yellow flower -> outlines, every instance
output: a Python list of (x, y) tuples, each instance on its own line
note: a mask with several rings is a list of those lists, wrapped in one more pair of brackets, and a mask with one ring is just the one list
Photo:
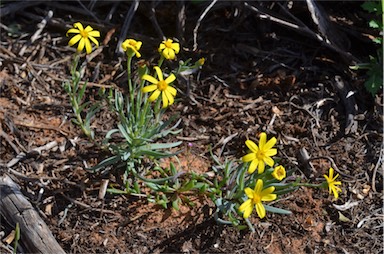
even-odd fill
[(272, 186), (267, 188), (263, 190), (263, 181), (260, 179), (258, 179), (254, 190), (248, 187), (244, 189), (245, 192), (248, 198), (239, 208), (239, 212), (243, 212), (243, 216), (245, 219), (249, 217), (253, 210), (254, 205), (256, 208), (257, 213), (260, 218), (264, 218), (266, 214), (266, 211), (264, 206), (261, 201), (272, 201), (276, 199), (278, 195), (272, 193), (275, 189), (276, 188)]
[(92, 46), (90, 40), (97, 46), (99, 46), (99, 42), (94, 38), (96, 37), (100, 37), (100, 32), (95, 30), (90, 26), (88, 26), (84, 29), (82, 23), (78, 22), (73, 25), (74, 28), (69, 29), (66, 34), (67, 37), (69, 33), (72, 33), (77, 34), (71, 38), (68, 44), (70, 46), (72, 46), (78, 42), (77, 51), (81, 52), (84, 48), (85, 46), (87, 54), (90, 54), (92, 51)]
[(335, 185), (341, 185), (341, 182), (339, 181), (335, 181), (339, 174), (338, 174), (334, 177), (333, 178), (334, 173), (334, 169), (331, 167), (329, 170), (329, 176), (325, 175), (324, 176), (327, 182), (328, 188), (329, 188), (329, 192), (330, 194), (333, 193), (335, 197), (335, 199), (338, 199), (338, 192), (342, 192), (341, 188)]
[(205, 62), (205, 58), (200, 58), (197, 62), (198, 66), (203, 66)]
[(246, 145), (252, 152), (242, 157), (242, 162), (251, 162), (248, 171), (251, 175), (258, 167), (258, 173), (260, 174), (264, 172), (265, 168), (265, 164), (269, 165), (271, 168), (274, 164), (274, 160), (270, 157), (277, 154), (277, 149), (272, 148), (276, 143), (277, 141), (275, 137), (271, 138), (267, 143), (267, 135), (263, 132), (260, 136), (259, 147), (252, 141), (248, 139), (245, 143)]
[(171, 60), (175, 59), (176, 54), (178, 54), (180, 50), (180, 46), (179, 43), (175, 42), (175, 44), (172, 39), (167, 39), (167, 40), (162, 42), (160, 45), (158, 50), (166, 59)]
[(280, 166), (275, 167), (273, 173), (272, 171), (272, 176), (276, 179), (280, 181), (286, 177), (286, 173), (285, 169), (282, 165), (278, 165)]
[(130, 56), (132, 57), (135, 54), (138, 59), (139, 57), (140, 59), (141, 55), (139, 52), (140, 49), (142, 45), (142, 43), (141, 41), (137, 41), (133, 39), (127, 39), (122, 43), (122, 47), (125, 52)]
[(163, 108), (173, 104), (174, 102), (174, 97), (176, 96), (177, 90), (173, 87), (169, 85), (169, 84), (173, 82), (176, 78), (174, 74), (169, 75), (164, 81), (163, 76), (163, 74), (161, 70), (158, 66), (155, 66), (154, 68), (157, 74), (158, 78), (158, 80), (155, 78), (151, 76), (146, 74), (142, 76), (142, 79), (148, 81), (153, 84), (142, 88), (142, 92), (146, 93), (147, 92), (153, 92), (149, 98), (147, 99), (151, 102), (155, 100), (159, 97), (160, 93), (162, 96)]

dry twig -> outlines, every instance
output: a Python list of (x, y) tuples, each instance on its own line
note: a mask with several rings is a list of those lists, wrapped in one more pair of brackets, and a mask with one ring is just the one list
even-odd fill
[(213, 0), (210, 4), (204, 11), (199, 18), (193, 31), (194, 39), (193, 51), (196, 51), (198, 46), (197, 39), (198, 34), (198, 30), (201, 24), (201, 22), (207, 14), (212, 8), (215, 4), (216, 4), (217, 0)]

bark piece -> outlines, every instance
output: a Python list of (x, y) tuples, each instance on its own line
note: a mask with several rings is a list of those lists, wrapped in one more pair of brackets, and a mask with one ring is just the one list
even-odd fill
[(14, 226), (19, 222), (21, 238), (20, 236), (19, 244), (26, 253), (51, 253), (60, 254), (65, 253), (52, 234), (45, 222), (41, 218), (30, 202), (25, 197), (20, 191), (20, 187), (7, 175), (0, 176), (0, 213), (2, 217), (9, 225)]
[(358, 127), (358, 123), (355, 119), (355, 117), (357, 113), (358, 108), (355, 100), (353, 91), (352, 91), (347, 82), (344, 81), (339, 75), (335, 76), (335, 82), (332, 82), (332, 83), (334, 87), (337, 91), (340, 97), (345, 109), (346, 119), (345, 134), (356, 133)]

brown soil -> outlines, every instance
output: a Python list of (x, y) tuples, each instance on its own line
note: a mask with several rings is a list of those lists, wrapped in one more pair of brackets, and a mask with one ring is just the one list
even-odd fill
[[(184, 151), (179, 157), (181, 169), (200, 173), (210, 171), (213, 163), (209, 153), (209, 146), (220, 157), (238, 158), (246, 152), (244, 142), (247, 137), (255, 137), (263, 131), (278, 138), (278, 155), (286, 167), (297, 169), (296, 174), (306, 181), (318, 183), (334, 161), (341, 176), (343, 192), (335, 202), (325, 190), (302, 188), (278, 200), (278, 206), (291, 210), (293, 214), (288, 216), (269, 213), (265, 219), (252, 218), (256, 232), (239, 231), (232, 227), (217, 224), (212, 216), (215, 206), (205, 197), (195, 197), (196, 207), (181, 206), (180, 211), (163, 208), (133, 196), (107, 194), (103, 200), (98, 199), (98, 192), (103, 178), (115, 182), (112, 174), (91, 174), (84, 169), (96, 164), (108, 156), (85, 138), (77, 127), (71, 123), (72, 111), (61, 83), (69, 78), (69, 67), (74, 50), (67, 46), (66, 30), (76, 21), (91, 25), (110, 37), (100, 54), (90, 61), (86, 76), (89, 81), (87, 99), (95, 99), (100, 86), (124, 87), (124, 66), (114, 52), (121, 27), (131, 3), (120, 2), (111, 20), (103, 21), (113, 6), (113, 2), (97, 2), (93, 9), (86, 11), (76, 2), (70, 4), (63, 2), (34, 3), (30, 6), (4, 13), (1, 21), (0, 74), (1, 163), (3, 172), (8, 172), (20, 185), (24, 194), (35, 206), (64, 250), (69, 253), (326, 253), (383, 253), (383, 174), (382, 170), (383, 152), (383, 92), (373, 97), (365, 91), (363, 84), (367, 77), (364, 72), (351, 71), (344, 57), (313, 39), (274, 23), (259, 19), (239, 2), (219, 2), (201, 23), (198, 35), (198, 51), (193, 51), (193, 30), (207, 3), (185, 2), (187, 20), (183, 38), (179, 38), (184, 50), (177, 56), (181, 59), (205, 57), (207, 61), (203, 69), (186, 83), (179, 82), (178, 100), (170, 110), (181, 115), (183, 132), (172, 138), (184, 141)], [(362, 61), (367, 61), (367, 55), (375, 55), (375, 46), (366, 36), (375, 34), (365, 26), (370, 17), (362, 10), (357, 2), (321, 3), (349, 45), (342, 49)], [(156, 46), (161, 40), (149, 18), (150, 2), (143, 2), (134, 17), (128, 35), (144, 42), (143, 59), (157, 58)], [(155, 6), (158, 22), (165, 35), (177, 37), (177, 15), (175, 2), (162, 2)], [(346, 106), (335, 87), (335, 78), (338, 74), (355, 94), (357, 130), (347, 130)], [(92, 123), (97, 136), (100, 140), (111, 127), (111, 116), (103, 110)], [(308, 24), (312, 21), (304, 2), (294, 2), (293, 14)], [(37, 29), (37, 25), (49, 10), (55, 13), (35, 42), (30, 41)], [(36, 180), (27, 180), (10, 172), (6, 165), (22, 151), (28, 156), (10, 169)], [(311, 161), (314, 170), (309, 170), (300, 160), (299, 151), (304, 147), (312, 157), (321, 157)], [(57, 141), (60, 147), (37, 154), (29, 152), (52, 141)], [(262, 6), (272, 13), (279, 13), (279, 4), (250, 2)], [(1, 223), (0, 231), (5, 238), (12, 229)], [(358, 202), (344, 210), (333, 205), (343, 205), (349, 202)], [(4, 2), (8, 7), (19, 2)], [(90, 8), (91, 2), (85, 2), (86, 7)], [(315, 25), (308, 25), (312, 29), (316, 31)], [(5, 249), (11, 247), (3, 243)]]

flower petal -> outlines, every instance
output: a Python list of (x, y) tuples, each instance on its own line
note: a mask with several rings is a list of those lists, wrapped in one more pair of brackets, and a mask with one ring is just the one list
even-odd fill
[(273, 186), (269, 187), (263, 190), (260, 195), (261, 195), (261, 200), (264, 201), (272, 201), (276, 199), (277, 197), (277, 195), (276, 194), (272, 194), (275, 189), (275, 188), (276, 187)]
[(274, 160), (270, 157), (264, 157), (263, 160), (265, 163), (271, 167), (274, 165)]
[(265, 208), (261, 202), (257, 202), (259, 203), (256, 203), (256, 210), (258, 215), (261, 219), (265, 217), (266, 216), (266, 212)]
[(141, 53), (136, 50), (135, 51), (136, 57), (139, 58), (141, 57)]
[(155, 78), (147, 74), (144, 74), (142, 77), (142, 79), (147, 81), (151, 83), (156, 85), (157, 88), (157, 84), (159, 81)]
[(260, 135), (259, 144), (260, 149), (264, 149), (263, 148), (266, 143), (267, 136), (266, 133), (262, 132)]
[(160, 90), (157, 89), (157, 91), (156, 89), (148, 99), (151, 103), (153, 101), (156, 100), (159, 96), (161, 92), (160, 91)]
[(87, 37), (97, 46), (99, 46), (99, 42), (93, 37), (91, 36)]
[(244, 191), (249, 199), (252, 199), (254, 196), (254, 190), (252, 190), (252, 189), (248, 187), (244, 189)]
[(155, 66), (154, 68), (157, 74), (159, 81), (163, 80), (163, 74), (161, 70), (158, 66)]
[(255, 186), (254, 192), (258, 195), (262, 192), (263, 186), (263, 180), (259, 179), (258, 179)]
[(172, 43), (172, 48), (175, 52), (176, 54), (179, 53), (180, 49), (180, 47), (179, 43)]
[(95, 30), (88, 32), (88, 36), (91, 37), (100, 37), (100, 32)]
[(135, 46), (137, 50), (140, 50), (141, 46), (142, 46), (142, 42), (141, 41), (137, 41)]
[(329, 169), (329, 179), (333, 180), (334, 170), (332, 167)]
[(175, 97), (177, 93), (177, 91), (174, 87), (170, 86), (168, 86), (167, 89), (171, 95)]
[(275, 188), (274, 186), (270, 186), (270, 187), (263, 189), (261, 193), (261, 196), (270, 195), (268, 194), (274, 193), (272, 192), (276, 189)]
[(174, 74), (172, 74), (168, 76), (165, 80), (166, 83), (169, 84), (173, 82), (176, 78)]
[(334, 180), (333, 185), (341, 185), (341, 182), (339, 181), (335, 181)]
[(264, 201), (271, 201), (276, 200), (277, 196), (276, 194), (269, 194), (262, 196), (261, 200)]
[(269, 149), (264, 151), (266, 152), (264, 154), (267, 156), (273, 156), (277, 154), (277, 149)]
[(242, 161), (245, 162), (249, 162), (254, 160), (257, 159), (256, 154), (254, 153), (250, 153), (242, 157)]
[(276, 144), (277, 140), (274, 136), (273, 138), (271, 138), (265, 145), (264, 143), (263, 149), (268, 150), (270, 149)]
[(253, 153), (257, 153), (259, 149), (257, 145), (252, 141), (250, 140), (246, 140), (245, 145), (246, 143), (246, 145)]
[(168, 107), (169, 103), (168, 99), (165, 93), (165, 91), (162, 92), (162, 96), (163, 108), (164, 108)]
[(73, 28), (72, 28), (68, 30), (66, 34), (67, 37), (69, 33), (77, 33), (77, 34), (81, 32), (77, 29)]
[(175, 59), (175, 53), (173, 49), (166, 48), (165, 50), (164, 48), (163, 54), (166, 59), (171, 60)]
[(79, 22), (77, 22), (73, 25), (76, 29), (77, 27), (79, 31), (83, 31), (84, 30), (83, 25)]
[(85, 44), (85, 41), (83, 37), (82, 39), (80, 39), (77, 49), (80, 53), (84, 48)]
[(264, 161), (260, 160), (258, 164), (258, 174), (262, 174), (263, 173), (265, 169), (265, 165)]
[(92, 27), (88, 25), (84, 30), (88, 33), (92, 31), (94, 29)]
[(84, 41), (87, 54), (90, 54), (92, 51), (92, 46), (89, 39), (87, 38), (83, 38)]
[(163, 43), (161, 43), (158, 50), (160, 52), (164, 50), (165, 48), (165, 44)]
[(78, 42), (82, 37), (80, 34), (78, 34), (76, 35), (70, 39), (70, 41), (68, 43), (69, 46), (72, 46)]
[(258, 160), (256, 159), (252, 161), (248, 169), (248, 173), (251, 174), (256, 170), (258, 164)]
[(243, 212), (243, 217), (246, 219), (247, 218), (251, 215), (253, 208), (252, 200), (250, 199), (246, 200), (239, 208), (239, 211), (242, 212)]
[(336, 200), (337, 198), (338, 200), (339, 195), (338, 194), (338, 190), (334, 187), (332, 188), (331, 189)]
[(168, 99), (169, 103), (169, 105), (172, 105), (174, 103), (174, 99), (173, 95), (169, 92), (168, 86), (167, 90), (163, 91), (163, 92)]
[(142, 91), (144, 93), (151, 92), (157, 89), (157, 85), (149, 85), (144, 87), (143, 86)]

